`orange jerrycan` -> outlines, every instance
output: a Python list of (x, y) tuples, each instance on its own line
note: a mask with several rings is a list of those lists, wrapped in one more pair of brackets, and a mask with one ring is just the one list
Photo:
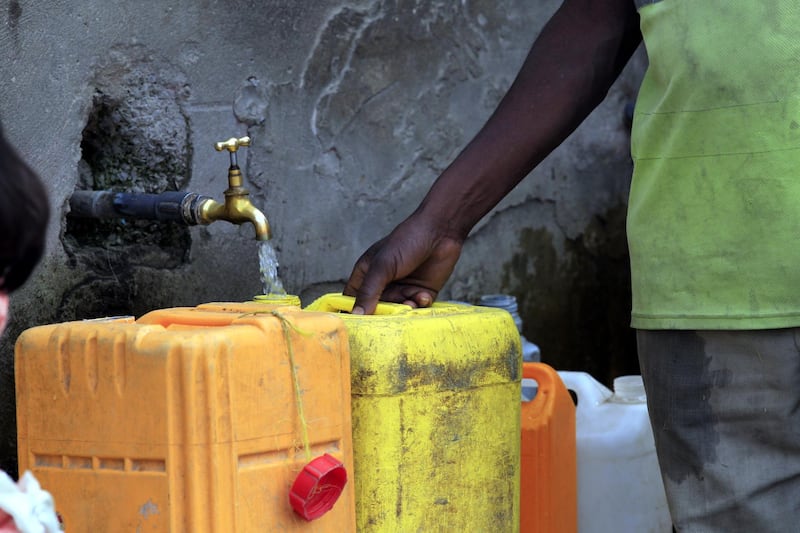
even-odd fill
[(37, 327), (23, 332), (16, 345), (17, 404), (20, 471), (31, 470), (53, 497), (66, 531), (137, 531), (208, 532), (305, 531), (342, 533), (355, 530), (355, 516), (352, 465), (348, 341), (343, 322), (328, 314), (302, 312), (299, 308), (275, 307), (272, 312), (239, 313), (169, 309), (152, 312), (140, 319), (73, 322)]
[(520, 533), (575, 533), (577, 529), (577, 469), (575, 404), (556, 370), (543, 363), (525, 363), (523, 365), (523, 384), (528, 380), (535, 380), (537, 387), (536, 396), (530, 401), (523, 401), (521, 408), (521, 478)]
[(380, 303), (374, 315), (351, 315), (354, 298), (329, 293), (314, 302), (305, 309), (335, 313), (345, 321), (350, 341), (357, 529), (362, 532), (463, 532), (514, 532), (519, 530), (520, 392), (521, 370), (520, 336), (510, 315), (501, 309), (439, 302), (430, 308), (413, 309), (407, 305)]

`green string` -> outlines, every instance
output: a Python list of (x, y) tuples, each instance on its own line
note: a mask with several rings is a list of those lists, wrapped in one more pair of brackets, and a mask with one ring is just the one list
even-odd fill
[[(305, 416), (299, 379), (295, 362), (293, 346), (291, 338), (291, 330), (309, 338), (314, 333), (302, 331), (285, 316), (277, 310), (268, 312), (280, 320), (286, 341), (294, 388), (295, 398), (298, 414), (301, 425), (303, 445), (307, 462), (311, 460), (311, 455), (310, 442), (308, 434), (308, 425)], [(263, 314), (256, 311), (254, 314)]]

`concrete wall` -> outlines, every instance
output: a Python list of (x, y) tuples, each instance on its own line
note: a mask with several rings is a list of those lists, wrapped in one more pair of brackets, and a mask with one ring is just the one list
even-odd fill
[[(249, 134), (254, 144), (239, 157), (251, 195), (271, 221), (284, 286), (307, 302), (324, 292), (340, 291), (358, 254), (413, 210), (430, 184), (484, 122), (509, 84), (537, 33), (558, 4), (556, 0), (453, 0), (178, 1), (6, 0), (0, 4), (0, 115), (7, 135), (48, 184), (54, 213), (48, 236), (48, 254), (29, 283), (12, 298), (12, 323), (0, 345), (0, 467), (13, 470), (15, 459), (13, 343), (20, 331), (38, 324), (121, 314), (141, 315), (150, 309), (220, 300), (245, 300), (261, 291), (253, 229), (220, 222), (207, 227), (186, 228), (154, 223), (78, 221), (66, 219), (66, 202), (75, 189), (190, 190), (220, 199), (226, 184), (227, 155), (213, 151), (214, 141)], [(630, 172), (624, 105), (633, 99), (644, 64), (638, 57), (589, 121), (477, 227), (442, 298), (474, 300), (483, 293), (508, 292), (518, 296), (527, 337), (541, 346), (545, 360), (562, 369), (586, 369), (601, 379), (636, 370), (631, 332), (628, 328), (629, 287), (623, 217)]]

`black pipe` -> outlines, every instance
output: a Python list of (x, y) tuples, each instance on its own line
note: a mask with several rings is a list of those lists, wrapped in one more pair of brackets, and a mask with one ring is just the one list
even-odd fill
[(128, 218), (177, 222), (189, 225), (195, 225), (200, 223), (197, 211), (198, 204), (207, 197), (192, 193), (177, 191), (170, 191), (157, 194), (139, 193), (130, 193), (107, 191), (75, 191), (70, 198), (70, 209), (69, 216), (81, 218)]

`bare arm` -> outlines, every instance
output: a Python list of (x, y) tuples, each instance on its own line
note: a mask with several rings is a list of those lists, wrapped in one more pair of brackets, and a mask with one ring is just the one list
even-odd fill
[(538, 164), (570, 134), (603, 99), (641, 40), (637, 13), (631, 0), (566, 0), (548, 22), (535, 42), (514, 82), (491, 117), (475, 137), (435, 182), (417, 210), (386, 237), (371, 247), (357, 262), (344, 293), (356, 296), (356, 312), (373, 312), (379, 298), (424, 306), (431, 303), (452, 272), (464, 241), (474, 225), (506, 195)]

